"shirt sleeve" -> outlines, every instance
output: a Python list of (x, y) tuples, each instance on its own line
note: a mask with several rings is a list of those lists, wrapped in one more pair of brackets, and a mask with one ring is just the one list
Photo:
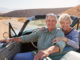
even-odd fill
[(70, 47), (71, 45), (74, 49), (78, 50), (79, 48), (79, 40), (78, 36), (79, 38), (79, 33), (77, 31), (72, 34), (72, 39), (68, 39), (67, 45), (68, 44)]
[(63, 31), (61, 30), (63, 29), (57, 28), (56, 38), (57, 37), (63, 37), (64, 35)]
[(33, 42), (37, 41), (39, 36), (41, 33), (41, 31), (39, 30), (37, 31), (32, 33), (28, 35), (21, 36), (22, 41), (23, 43), (26, 42)]
[[(62, 40), (58, 42), (56, 42), (56, 45), (60, 48), (60, 52), (62, 52), (66, 45), (66, 43)], [(62, 29), (58, 29), (57, 34), (56, 32), (56, 37), (63, 37), (64, 36), (64, 32), (63, 34)]]
[(64, 41), (60, 40), (62, 41), (56, 42), (56, 45), (60, 48), (60, 52), (62, 52), (66, 45)]

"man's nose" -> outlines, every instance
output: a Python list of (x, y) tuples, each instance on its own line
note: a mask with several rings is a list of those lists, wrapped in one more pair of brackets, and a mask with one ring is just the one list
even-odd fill
[(66, 23), (63, 24), (66, 25)]

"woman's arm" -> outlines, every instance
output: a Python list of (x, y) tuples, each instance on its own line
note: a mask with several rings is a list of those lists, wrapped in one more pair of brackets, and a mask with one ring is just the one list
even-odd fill
[(67, 36), (70, 36), (71, 38), (66, 37), (68, 38), (68, 42), (67, 43), (68, 45), (73, 47), (74, 49), (78, 50), (79, 48), (79, 31), (78, 33), (76, 30), (72, 31), (72, 33)]

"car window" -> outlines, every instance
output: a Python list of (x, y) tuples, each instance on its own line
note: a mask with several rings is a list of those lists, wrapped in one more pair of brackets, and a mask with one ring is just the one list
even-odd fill
[[(78, 31), (80, 31), (80, 23), (79, 21)], [(77, 24), (72, 28), (77, 29)]]
[(78, 30), (80, 31), (80, 23), (79, 21), (79, 26)]

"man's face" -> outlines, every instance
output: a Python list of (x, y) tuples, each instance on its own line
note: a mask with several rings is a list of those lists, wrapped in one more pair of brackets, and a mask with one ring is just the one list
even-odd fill
[(47, 16), (46, 21), (47, 27), (51, 29), (55, 28), (56, 26), (57, 20), (56, 22), (56, 17), (52, 16)]

